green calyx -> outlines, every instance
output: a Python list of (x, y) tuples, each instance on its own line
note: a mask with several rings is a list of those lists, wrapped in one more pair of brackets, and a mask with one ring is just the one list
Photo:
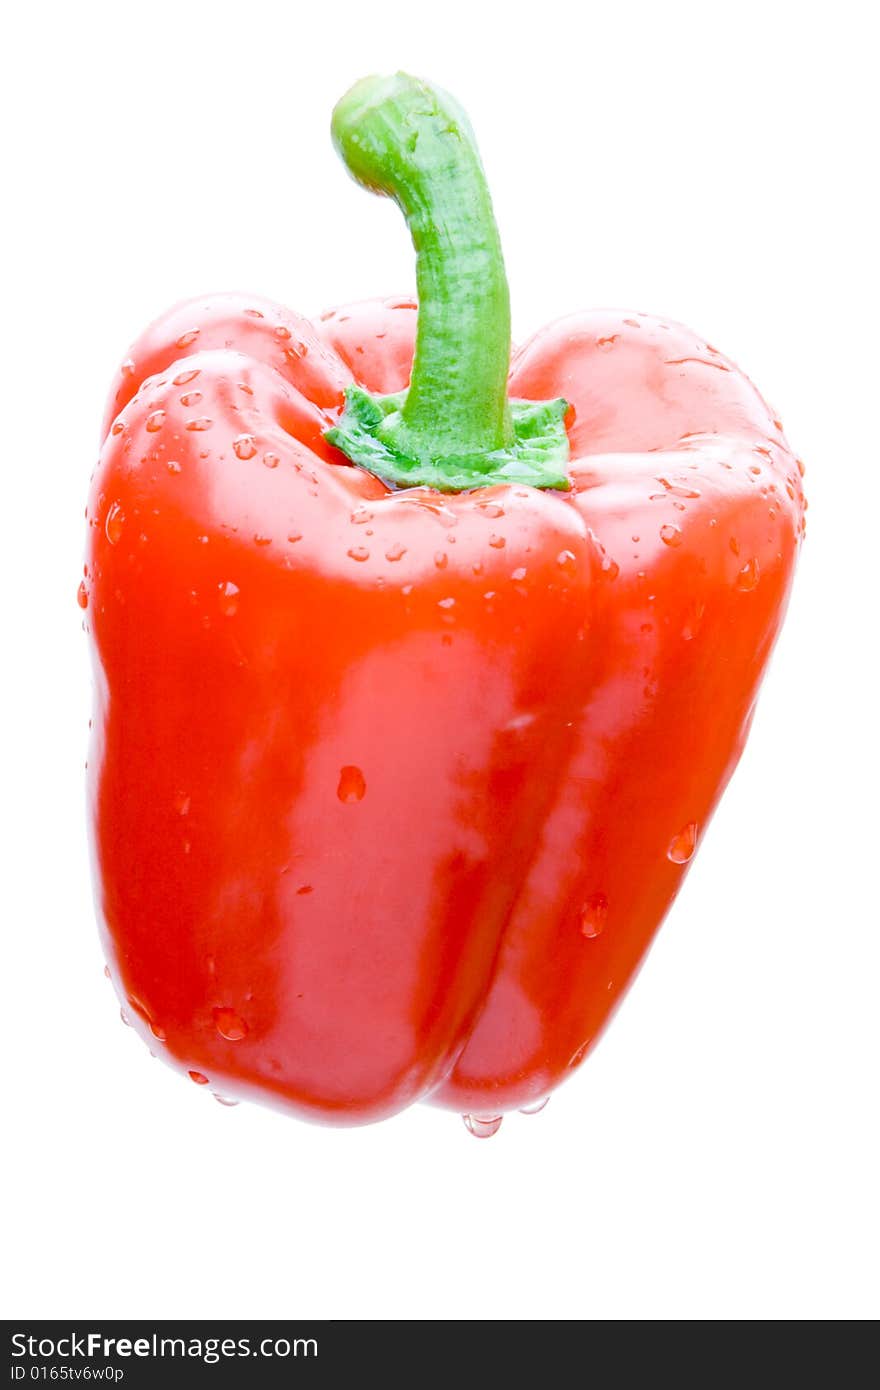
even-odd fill
[(337, 105), (332, 120), (333, 141), (354, 178), (369, 190), (393, 197), (406, 217), (416, 252), (419, 310), (412, 378), (407, 391), (391, 396), (374, 396), (353, 385), (347, 392), (344, 412), (325, 438), (355, 462), (395, 486), (429, 486), (442, 491), (458, 491), (499, 482), (518, 482), (541, 488), (567, 488), (568, 441), (564, 425), (565, 401), (508, 401), (507, 393), (510, 347), (509, 296), (499, 237), (483, 171), (468, 121), (452, 98), (420, 80), (399, 74), (388, 78), (369, 77), (356, 84)]

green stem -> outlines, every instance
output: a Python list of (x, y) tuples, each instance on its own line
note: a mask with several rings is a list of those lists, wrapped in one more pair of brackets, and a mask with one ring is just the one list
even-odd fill
[(389, 78), (369, 77), (356, 84), (337, 105), (331, 122), (335, 144), (353, 176), (368, 189), (393, 197), (405, 215), (416, 251), (419, 314), (410, 388), (396, 395), (376, 396), (353, 384), (346, 393), (345, 409), (325, 437), (352, 461), (395, 486), (431, 487), (448, 492), (480, 487), (493, 482), (519, 482), (547, 488), (567, 488), (568, 441), (564, 426), (565, 401), (507, 401), (510, 348), (509, 296), (500, 242), (485, 178), (469, 123), (453, 99), (430, 85), (401, 73)]
[(417, 256), (417, 283), (420, 306), (412, 379), (394, 439), (396, 449), (419, 460), (494, 451), (512, 443), (513, 433), (506, 391), (510, 349), (509, 294), (499, 236), (486, 181), (468, 119), (452, 98), (428, 84), (402, 73), (391, 77), (368, 77), (357, 83), (337, 105), (331, 122), (335, 144), (353, 176), (370, 190), (392, 196), (405, 216)]

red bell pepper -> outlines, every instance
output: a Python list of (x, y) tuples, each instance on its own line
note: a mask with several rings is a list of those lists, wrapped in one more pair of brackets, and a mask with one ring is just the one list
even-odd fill
[(355, 177), (401, 205), (416, 246), (419, 300), (372, 301), (326, 313), (316, 325), (257, 296), (203, 297), (173, 308), (135, 343), (114, 388), (88, 508), (88, 556), (80, 595), (95, 656), (96, 706), (88, 779), (99, 914), (112, 977), (132, 1023), (159, 1055), (223, 1097), (272, 1100), (299, 1114), (342, 1124), (379, 1120), (422, 1098), (465, 1113), (475, 1133), (493, 1132), (503, 1111), (536, 1105), (581, 1062), (627, 987), (675, 895), (743, 746), (762, 673), (782, 619), (804, 522), (800, 467), (762, 396), (725, 356), (681, 325), (642, 314), (581, 312), (545, 328), (510, 356), (508, 290), (487, 188), (467, 122), (449, 97), (401, 74), (359, 83), (335, 110), (334, 139)]

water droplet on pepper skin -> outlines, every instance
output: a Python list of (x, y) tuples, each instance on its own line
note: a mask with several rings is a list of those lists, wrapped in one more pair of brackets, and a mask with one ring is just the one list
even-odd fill
[(660, 527), (660, 538), (666, 545), (673, 548), (679, 546), (682, 540), (682, 533), (679, 527), (673, 524), (667, 524)]
[(145, 422), (145, 427), (148, 432), (157, 432), (163, 428), (165, 421), (165, 410), (156, 410), (149, 415)]
[(347, 553), (348, 557), (357, 562), (364, 562), (368, 560), (370, 552), (366, 547), (362, 546), (348, 548)]
[(524, 1115), (534, 1115), (540, 1113), (547, 1106), (550, 1097), (547, 1096), (527, 1106), (520, 1108), (520, 1113)]
[(337, 798), (344, 803), (352, 803), (360, 801), (366, 793), (366, 783), (361, 769), (356, 766), (348, 765), (341, 769), (337, 790)]
[(446, 552), (437, 551), (434, 556), (434, 564), (439, 569), (445, 569), (448, 564), (448, 556)]
[(110, 545), (117, 545), (122, 536), (125, 518), (119, 503), (114, 502), (108, 510), (105, 526), (105, 532)]
[(237, 458), (241, 460), (248, 460), (254, 457), (257, 451), (257, 447), (254, 437), (248, 434), (244, 434), (236, 438), (233, 442), (233, 450)]
[(77, 602), (81, 609), (86, 609), (88, 606), (88, 593), (84, 581), (80, 581), (77, 591)]
[(239, 587), (230, 581), (219, 583), (219, 605), (221, 613), (227, 617), (233, 617), (238, 611)]
[(601, 934), (605, 926), (608, 910), (608, 899), (604, 893), (594, 893), (585, 903), (581, 911), (580, 924), (580, 929), (583, 936), (589, 939), (594, 939)]
[(208, 1084), (208, 1078), (203, 1074), (194, 1070), (189, 1070), (188, 1075), (193, 1082), (198, 1085), (204, 1085)]
[(690, 822), (672, 839), (667, 851), (667, 857), (673, 863), (681, 865), (687, 863), (692, 858), (695, 851), (697, 839), (697, 826), (695, 822)]
[(179, 386), (187, 384), (194, 380), (200, 374), (200, 369), (191, 369), (180, 373), (173, 378), (173, 384)]
[(741, 592), (749, 592), (755, 589), (760, 579), (760, 572), (758, 560), (754, 557), (742, 567), (737, 577), (736, 586)]
[(202, 399), (202, 393), (197, 390), (184, 392), (179, 399), (182, 406), (190, 408), (198, 404)]
[(213, 1008), (213, 1019), (216, 1030), (223, 1038), (229, 1041), (237, 1041), (243, 1039), (249, 1031), (248, 1026), (242, 1018), (230, 1007)]
[(406, 553), (406, 548), (398, 542), (391, 545), (385, 554), (386, 560), (390, 562), (398, 562)]
[(212, 419), (208, 417), (196, 417), (185, 424), (185, 430), (193, 432), (203, 432), (208, 430), (212, 427), (213, 423)]
[(238, 1105), (239, 1102), (221, 1096), (215, 1093), (212, 1093), (216, 1102), (225, 1107), (232, 1108)]
[(180, 336), (176, 342), (176, 346), (181, 349), (190, 346), (198, 338), (200, 329), (191, 329)]
[(489, 545), (494, 548), (499, 549), (506, 547), (506, 538), (500, 535), (492, 534), (489, 539)]
[(277, 468), (280, 462), (280, 458), (276, 453), (268, 452), (263, 455), (262, 461), (265, 467), (272, 469)]
[(492, 1137), (500, 1129), (503, 1117), (499, 1116), (488, 1117), (472, 1115), (463, 1115), (462, 1120), (469, 1133), (476, 1138), (483, 1139)]

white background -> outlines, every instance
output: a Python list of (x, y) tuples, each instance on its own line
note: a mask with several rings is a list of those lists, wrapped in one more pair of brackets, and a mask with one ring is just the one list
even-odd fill
[[(877, 1316), (878, 1162), (877, 650), (878, 445), (876, 72), (866, 4), (800, 4), (464, 3), (188, 3), (17, 6), (5, 33), (2, 381), (3, 819), (4, 1262), (6, 1316), (282, 1316), (539, 1319), (836, 1318)], [(154, 1061), (120, 1022), (94, 934), (82, 806), (89, 676), (75, 595), (84, 538), (82, 513), (106, 388), (131, 337), (173, 300), (212, 289), (253, 289), (310, 314), (341, 300), (412, 289), (413, 261), (400, 215), (349, 183), (327, 137), (331, 105), (354, 78), (401, 65), (457, 93), (478, 131), (504, 238), (518, 337), (570, 308), (614, 304), (687, 321), (741, 363), (781, 413), (791, 442), (807, 462), (808, 532), (787, 625), (774, 657), (747, 752), (674, 911), (633, 990), (594, 1057), (538, 1118), (511, 1117), (494, 1140), (476, 1143), (452, 1114), (420, 1108), (365, 1131), (320, 1130), (252, 1106), (226, 1110)]]

